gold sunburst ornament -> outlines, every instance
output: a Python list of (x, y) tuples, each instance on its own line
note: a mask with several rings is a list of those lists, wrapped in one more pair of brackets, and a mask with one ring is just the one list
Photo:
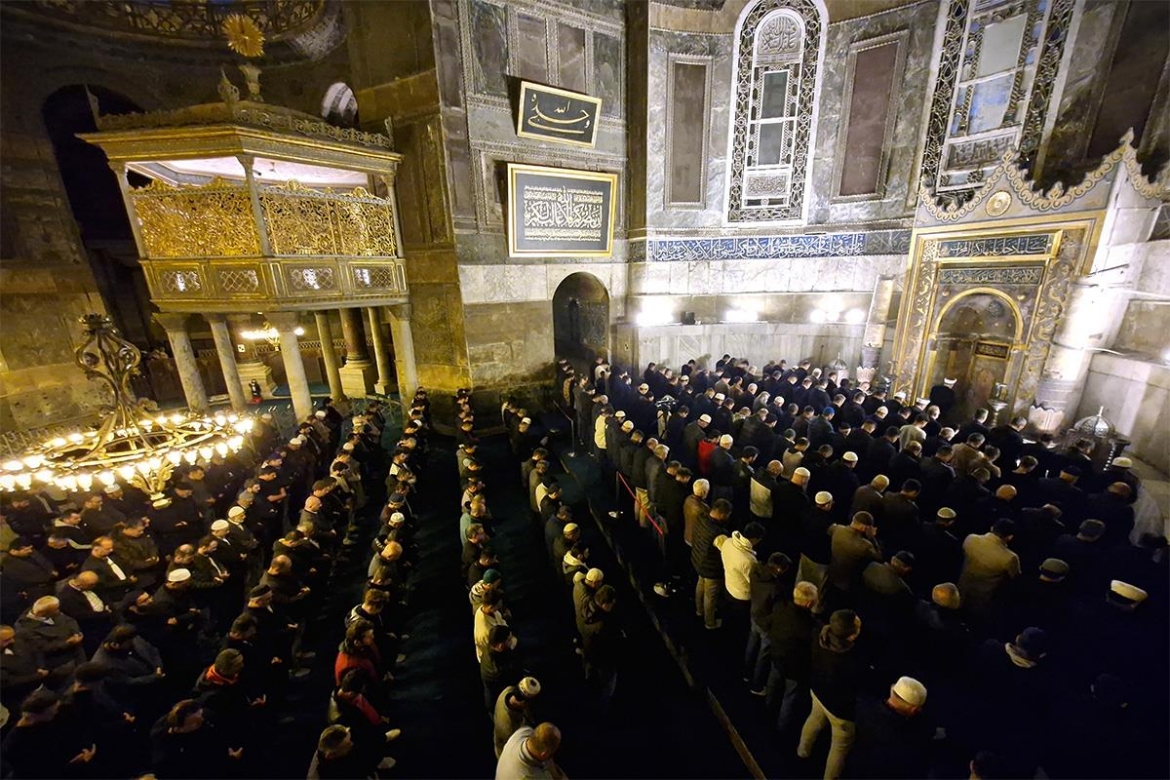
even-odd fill
[(263, 56), (264, 34), (253, 19), (241, 14), (232, 14), (224, 20), (222, 27), (230, 49), (244, 57), (253, 58)]

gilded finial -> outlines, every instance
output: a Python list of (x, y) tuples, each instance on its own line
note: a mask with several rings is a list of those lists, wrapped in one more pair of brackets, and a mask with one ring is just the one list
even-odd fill
[(227, 39), (229, 48), (235, 52), (247, 58), (255, 58), (263, 55), (264, 34), (254, 20), (247, 16), (240, 14), (232, 14), (225, 19), (222, 25), (222, 29)]

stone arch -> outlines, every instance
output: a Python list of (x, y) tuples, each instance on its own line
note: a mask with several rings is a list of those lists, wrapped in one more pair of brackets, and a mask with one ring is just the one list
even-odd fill
[(594, 275), (586, 272), (577, 272), (569, 275), (558, 285), (552, 300), (554, 347), (557, 355), (576, 360), (591, 361), (596, 357), (607, 357), (609, 349), (609, 331), (610, 297), (605, 285)]

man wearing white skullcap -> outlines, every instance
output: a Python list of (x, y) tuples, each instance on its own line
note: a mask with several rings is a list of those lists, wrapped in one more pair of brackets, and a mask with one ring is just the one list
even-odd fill
[(856, 712), (856, 739), (849, 754), (850, 775), (860, 777), (925, 777), (930, 769), (931, 744), (935, 731), (922, 713), (927, 697), (927, 688), (913, 677), (902, 676), (892, 685), (886, 698), (864, 695), (859, 700)]

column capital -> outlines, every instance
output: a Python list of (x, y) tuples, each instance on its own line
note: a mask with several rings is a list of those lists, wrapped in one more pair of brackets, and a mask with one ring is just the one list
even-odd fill
[(408, 303), (390, 304), (387, 307), (394, 318), (401, 320), (410, 320), (412, 316), (412, 304)]
[(290, 331), (294, 331), (298, 326), (298, 316), (296, 312), (266, 312), (264, 315), (270, 325), (279, 332)]
[(210, 313), (203, 313), (203, 317), (211, 324), (227, 324), (228, 314), (212, 312)]
[(173, 312), (171, 313), (157, 313), (153, 315), (154, 320), (164, 328), (168, 333), (173, 332), (186, 332), (186, 325), (188, 314)]

